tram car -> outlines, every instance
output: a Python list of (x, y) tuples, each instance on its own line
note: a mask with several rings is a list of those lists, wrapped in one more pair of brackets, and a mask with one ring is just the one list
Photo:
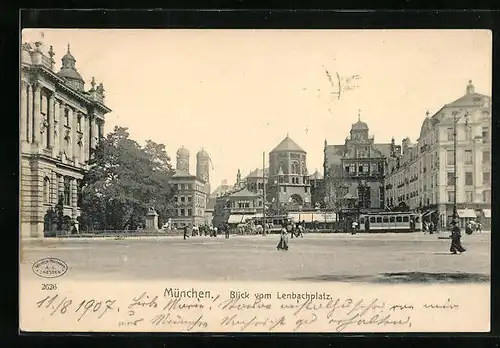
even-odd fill
[(382, 212), (378, 213), (360, 214), (360, 230), (368, 232), (409, 232), (422, 231), (422, 217), (420, 213), (398, 212)]

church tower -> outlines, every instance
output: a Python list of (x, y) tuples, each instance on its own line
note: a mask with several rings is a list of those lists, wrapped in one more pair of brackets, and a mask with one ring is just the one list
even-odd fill
[(204, 181), (205, 181), (205, 191), (207, 195), (207, 200), (211, 192), (210, 191), (210, 157), (208, 153), (203, 148), (197, 153), (196, 168), (196, 177)]
[(189, 150), (188, 150), (182, 146), (177, 152), (176, 165), (176, 169), (186, 173), (189, 173), (189, 159), (190, 155)]

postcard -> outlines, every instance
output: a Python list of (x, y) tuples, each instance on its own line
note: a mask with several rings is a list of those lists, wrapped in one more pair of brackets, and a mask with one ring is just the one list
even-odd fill
[(20, 332), (38, 332), (329, 333), (484, 332), (490, 331), (491, 163), (492, 34), (485, 30), (222, 30), (28, 29), (22, 30), (20, 52), (20, 195), (19, 199), (20, 295)]

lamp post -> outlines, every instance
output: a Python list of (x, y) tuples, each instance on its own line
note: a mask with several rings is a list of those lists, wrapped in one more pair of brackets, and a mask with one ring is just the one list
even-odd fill
[[(452, 221), (456, 222), (458, 227), (457, 197), (457, 125), (459, 121), (463, 118), (465, 118), (465, 124), (467, 127), (469, 114), (467, 110), (460, 109), (452, 112), (453, 118), (453, 137), (454, 145), (453, 143), (454, 149), (454, 170), (453, 181), (454, 187), (453, 208)], [(464, 112), (461, 114), (459, 113)]]

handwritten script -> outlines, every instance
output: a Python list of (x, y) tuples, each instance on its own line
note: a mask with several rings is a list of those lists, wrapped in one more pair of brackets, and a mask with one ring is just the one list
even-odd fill
[(86, 321), (110, 321), (118, 328), (129, 331), (140, 331), (151, 330), (189, 332), (301, 332), (322, 331), (326, 332), (411, 331), (416, 314), (421, 319), (423, 315), (433, 316), (440, 312), (451, 312), (459, 310), (460, 306), (451, 299), (446, 297), (437, 302), (393, 303), (377, 298), (358, 298), (325, 293), (292, 292), (254, 293), (233, 290), (215, 294), (210, 291), (191, 289), (179, 289), (167, 287), (156, 292), (146, 291), (139, 292), (130, 298), (125, 297), (117, 298), (102, 296), (80, 298), (66, 294), (62, 291), (47, 292), (34, 300), (34, 309), (45, 318), (63, 317), (64, 322), (73, 322), (75, 326)]

